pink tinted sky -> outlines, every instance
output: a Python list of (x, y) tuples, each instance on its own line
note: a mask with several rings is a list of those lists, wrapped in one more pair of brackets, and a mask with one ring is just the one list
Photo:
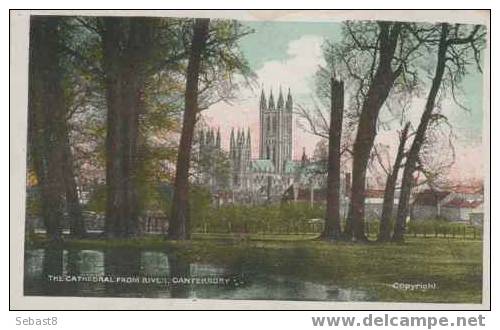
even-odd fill
[[(261, 68), (257, 70), (259, 86), (263, 86), (267, 98), (272, 87), (275, 102), (277, 99), (280, 87), (286, 97), (289, 87), (295, 104), (299, 103), (303, 104), (310, 101), (310, 96), (313, 86), (313, 73), (317, 70), (318, 66), (323, 63), (321, 49), (322, 38), (315, 36), (304, 36), (289, 43), (287, 53), (289, 57), (285, 60), (274, 60), (265, 62)], [(259, 104), (261, 88), (252, 90), (248, 89), (241, 90), (238, 99), (229, 104), (225, 103), (219, 103), (204, 111), (204, 118), (208, 125), (214, 127), (220, 127), (223, 145), (228, 149), (231, 127), (245, 129), (250, 128), (252, 137), (252, 151), (253, 157), (258, 157), (259, 139)], [(296, 120), (294, 120), (293, 135), (293, 157), (298, 160), (302, 154), (302, 148), (306, 148), (306, 153), (311, 153), (319, 139), (299, 128)]]
[[(322, 57), (321, 48), (324, 38), (316, 35), (305, 35), (289, 42), (286, 57), (279, 59), (266, 61), (256, 71), (258, 78), (259, 85), (264, 87), (267, 96), (271, 87), (276, 101), (280, 86), (285, 95), (290, 87), (295, 106), (298, 102), (304, 106), (312, 106), (312, 96), (314, 88), (314, 82), (313, 75), (319, 66), (324, 64)], [(221, 103), (212, 106), (203, 113), (203, 117), (207, 125), (215, 128), (219, 127), (221, 132), (223, 148), (229, 150), (229, 140), (231, 128), (246, 130), (250, 127), (252, 138), (252, 154), (254, 158), (258, 158), (259, 142), (259, 108), (260, 88), (255, 90), (243, 89), (238, 94), (238, 99), (229, 104)], [(474, 118), (468, 118), (466, 113), (450, 101), (445, 100), (442, 107), (443, 113), (447, 114), (454, 127), (456, 158), (455, 162), (448, 175), (455, 181), (478, 179), (483, 177), (485, 160), (481, 134), (465, 126)], [(294, 121), (293, 159), (300, 159), (304, 147), (307, 154), (311, 155), (319, 138), (303, 130), (298, 124), (296, 115)], [(388, 145), (392, 154), (396, 149), (398, 141), (397, 136), (397, 127), (390, 131), (378, 133), (376, 141)], [(416, 99), (412, 104), (411, 113), (413, 117), (409, 118), (416, 127), (425, 99)]]

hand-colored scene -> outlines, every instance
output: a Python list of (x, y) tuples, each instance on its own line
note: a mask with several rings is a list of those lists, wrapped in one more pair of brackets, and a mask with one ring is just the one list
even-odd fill
[(134, 297), (374, 302), (482, 303), (485, 156), (488, 151), (483, 142), (483, 60), (486, 43), (486, 28), (478, 25), (364, 21), (328, 22), (249, 22), (195, 18), (32, 16), (30, 24), (27, 184), (24, 274), (24, 295), (47, 296)]

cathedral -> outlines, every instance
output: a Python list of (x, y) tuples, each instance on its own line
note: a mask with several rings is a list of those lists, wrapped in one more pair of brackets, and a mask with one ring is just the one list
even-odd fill
[[(282, 201), (288, 191), (293, 195), (297, 185), (311, 182), (312, 176), (306, 174), (312, 170), (305, 153), (301, 160), (293, 160), (293, 99), (289, 89), (285, 99), (280, 87), (276, 102), (271, 89), (268, 99), (262, 89), (259, 105), (259, 158), (252, 158), (252, 139), (250, 130), (232, 129), (230, 135), (229, 152), (227, 156), (229, 161), (229, 179), (226, 185), (222, 185), (215, 174), (217, 171), (215, 162), (207, 162), (211, 164), (204, 169), (205, 173), (203, 183), (210, 188), (214, 196), (218, 196), (223, 203), (245, 203), (256, 204), (266, 202)], [(220, 133), (211, 129), (200, 133), (200, 155), (214, 155), (221, 152)]]

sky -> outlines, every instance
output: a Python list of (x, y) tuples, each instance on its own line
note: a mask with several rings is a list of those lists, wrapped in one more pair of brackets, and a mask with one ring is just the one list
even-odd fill
[[(223, 148), (228, 149), (231, 128), (250, 129), (252, 137), (252, 157), (258, 157), (259, 140), (259, 101), (262, 86), (267, 97), (271, 88), (276, 100), (280, 87), (285, 94), (290, 89), (295, 105), (300, 104), (307, 107), (313, 105), (314, 85), (314, 74), (324, 62), (322, 55), (322, 45), (326, 40), (341, 41), (341, 24), (324, 22), (244, 22), (243, 24), (255, 31), (240, 40), (240, 48), (257, 76), (258, 88), (239, 90), (237, 99), (230, 103), (216, 103), (202, 114), (207, 124), (214, 128), (219, 127), (221, 131)], [(470, 73), (463, 82), (463, 96), (459, 99), (468, 107), (469, 111), (462, 110), (450, 99), (444, 99), (442, 110), (448, 117), (453, 126), (453, 132), (456, 138), (455, 144), (456, 162), (449, 174), (459, 181), (484, 177), (484, 168), (482, 153), (483, 95), (482, 91), (483, 77), (480, 73)], [(295, 116), (294, 124), (293, 159), (300, 159), (304, 148), (310, 156), (319, 138), (303, 130), (299, 125), (297, 116)], [(409, 112), (411, 121), (417, 125), (425, 102), (425, 92), (420, 99), (415, 99)], [(397, 130), (378, 133), (376, 141), (389, 145), (391, 150), (395, 150), (397, 142)]]

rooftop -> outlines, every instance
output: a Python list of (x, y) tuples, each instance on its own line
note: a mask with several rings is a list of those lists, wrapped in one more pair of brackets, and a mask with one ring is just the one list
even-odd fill
[(426, 190), (417, 194), (415, 198), (415, 205), (435, 206), (438, 204), (437, 203), (441, 201), (448, 196), (451, 192), (447, 191)]
[(273, 164), (271, 160), (269, 159), (259, 159), (255, 160), (251, 160), (251, 170), (254, 172), (274, 172), (275, 169)]
[(481, 200), (468, 200), (461, 198), (454, 198), (443, 205), (443, 207), (458, 208), (475, 208), (481, 205), (484, 202)]

